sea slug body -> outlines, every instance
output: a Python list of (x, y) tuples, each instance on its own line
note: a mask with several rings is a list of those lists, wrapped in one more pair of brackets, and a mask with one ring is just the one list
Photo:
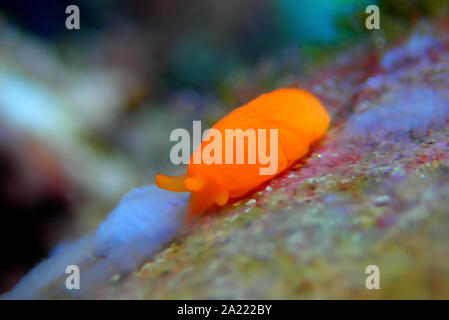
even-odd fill
[[(209, 133), (192, 155), (188, 164), (186, 174), (174, 177), (162, 175), (157, 175), (154, 182), (158, 187), (175, 192), (191, 191), (186, 219), (188, 220), (214, 205), (223, 206), (232, 198), (236, 198), (244, 195), (264, 182), (272, 178), (289, 167), (308, 152), (309, 146), (323, 136), (329, 126), (330, 120), (329, 114), (316, 97), (305, 90), (290, 88), (282, 88), (262, 95), (234, 110), (219, 121), (212, 127), (224, 137), (228, 129), (245, 131), (250, 128), (257, 132), (263, 129), (264, 133), (276, 128), (277, 136), (276, 154), (277, 166), (275, 171), (268, 174), (261, 174), (261, 170), (267, 167), (267, 162), (260, 155), (261, 137), (257, 135), (256, 142), (259, 146), (257, 151), (259, 156), (255, 162), (248, 161), (251, 153), (245, 152), (245, 161), (241, 163), (230, 163), (225, 160), (228, 144), (223, 142), (220, 146), (222, 152), (217, 154), (222, 161), (215, 163), (196, 162), (192, 160), (196, 153), (206, 150), (209, 144), (217, 138)], [(273, 137), (267, 135), (262, 153), (270, 154), (273, 149)], [(230, 149), (235, 160), (237, 143), (233, 143)], [(244, 144), (244, 148), (249, 149), (249, 137)]]

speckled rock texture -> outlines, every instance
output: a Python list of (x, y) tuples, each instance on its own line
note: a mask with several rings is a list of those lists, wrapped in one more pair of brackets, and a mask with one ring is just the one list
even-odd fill
[[(116, 274), (79, 295), (73, 295), (51, 283), (40, 293), (39, 298), (148, 299), (345, 299), (396, 299), (449, 298), (449, 42), (447, 26), (419, 27), (401, 41), (382, 50), (365, 46), (347, 51), (297, 81), (298, 85), (316, 94), (331, 113), (332, 125), (324, 138), (295, 166), (253, 192), (219, 210), (212, 210), (194, 225), (187, 227), (135, 270)], [(365, 286), (367, 265), (377, 265), (380, 270), (380, 290), (368, 290)]]

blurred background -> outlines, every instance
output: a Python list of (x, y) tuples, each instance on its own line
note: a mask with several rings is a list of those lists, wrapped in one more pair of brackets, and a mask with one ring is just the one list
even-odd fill
[[(192, 120), (201, 120), (209, 126), (231, 110), (261, 93), (282, 86), (297, 85), (300, 76), (346, 46), (370, 41), (379, 50), (408, 30), (420, 19), (430, 19), (447, 13), (447, 0), (416, 1), (404, 0), (379, 1), (349, 0), (256, 0), (234, 1), (202, 0), (87, 0), (83, 1), (49, 0), (0, 0), (0, 202), (1, 214), (0, 251), (0, 293), (7, 291), (30, 269), (49, 254), (56, 244), (73, 239), (92, 231), (125, 193), (134, 187), (151, 184), (157, 172), (175, 174), (184, 170), (169, 162), (170, 141), (168, 136), (173, 129), (182, 127), (190, 130)], [(376, 3), (381, 9), (381, 30), (369, 32), (365, 28), (365, 7)], [(80, 30), (69, 30), (65, 28), (66, 6), (76, 4), (80, 10)]]

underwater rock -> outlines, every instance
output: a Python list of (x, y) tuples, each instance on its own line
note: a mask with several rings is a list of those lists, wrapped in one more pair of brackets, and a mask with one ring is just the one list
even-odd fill
[(449, 102), (436, 90), (424, 87), (407, 87), (386, 92), (373, 107), (360, 113), (356, 113), (349, 118), (347, 124), (347, 133), (354, 136), (365, 136), (375, 140), (379, 141), (389, 138), (397, 139), (405, 135), (412, 134), (418, 136), (427, 134), (428, 130), (433, 129), (437, 130), (445, 126), (449, 117)]

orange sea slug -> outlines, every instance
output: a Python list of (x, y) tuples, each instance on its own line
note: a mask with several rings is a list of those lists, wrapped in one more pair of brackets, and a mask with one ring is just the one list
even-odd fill
[[(262, 161), (258, 156), (254, 163), (248, 162), (249, 156), (245, 151), (245, 160), (243, 164), (234, 162), (229, 164), (225, 159), (226, 152), (233, 152), (232, 156), (235, 161), (237, 143), (233, 143), (231, 150), (225, 150), (227, 145), (224, 141), (221, 145), (221, 163), (194, 163), (192, 159), (196, 153), (207, 149), (208, 144), (215, 140), (209, 133), (192, 155), (188, 164), (186, 174), (174, 177), (162, 175), (157, 175), (154, 182), (158, 187), (175, 192), (191, 191), (187, 216), (188, 220), (213, 205), (224, 206), (230, 198), (234, 198), (242, 196), (287, 168), (307, 153), (310, 145), (321, 137), (326, 131), (330, 122), (330, 115), (315, 96), (308, 92), (300, 89), (283, 88), (259, 96), (248, 103), (234, 110), (219, 121), (212, 128), (217, 129), (225, 138), (225, 129), (256, 130), (265, 129), (267, 133), (272, 129), (277, 129), (277, 168), (274, 173), (262, 175), (260, 169), (267, 167), (267, 163)], [(266, 137), (265, 150), (270, 155), (273, 137)], [(248, 150), (248, 136), (244, 143), (244, 149)], [(261, 140), (257, 134), (256, 145)], [(256, 147), (260, 148), (260, 144)]]

